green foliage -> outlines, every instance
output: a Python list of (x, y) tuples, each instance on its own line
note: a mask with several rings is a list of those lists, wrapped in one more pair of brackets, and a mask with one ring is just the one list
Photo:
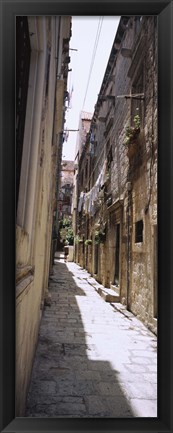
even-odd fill
[(70, 227), (71, 225), (71, 221), (69, 219), (65, 218), (63, 220), (63, 227), (65, 228), (66, 227)]
[(69, 219), (65, 218), (64, 219), (60, 221), (59, 228), (60, 236), (63, 242), (67, 241), (70, 244), (68, 245), (73, 245), (74, 240), (74, 236), (72, 227), (72, 223)]
[(92, 245), (92, 239), (88, 239), (86, 240), (85, 241), (85, 245), (87, 246), (88, 245)]
[(66, 236), (66, 241), (68, 241), (69, 245), (73, 245), (74, 239), (73, 230), (70, 226), (69, 228), (68, 226)]
[(59, 231), (63, 226), (63, 220), (60, 220), (59, 223)]
[(133, 120), (134, 122), (134, 126), (127, 126), (126, 128), (126, 132), (125, 145), (127, 145), (131, 143), (135, 139), (136, 139), (140, 132), (140, 116), (138, 115), (136, 115)]
[(95, 242), (96, 244), (103, 243), (105, 242), (106, 236), (105, 232), (104, 232), (101, 230), (96, 230), (95, 233)]
[(140, 116), (138, 115), (137, 114), (134, 118), (134, 124), (136, 129), (140, 129)]

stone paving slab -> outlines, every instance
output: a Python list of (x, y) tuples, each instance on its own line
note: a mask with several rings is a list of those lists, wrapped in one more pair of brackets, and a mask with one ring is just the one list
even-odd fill
[(49, 289), (52, 300), (51, 305), (45, 307), (42, 318), (39, 335), (38, 343), (27, 404), (26, 417), (58, 417), (71, 418), (112, 417), (124, 418), (137, 417), (157, 417), (157, 338), (131, 313), (126, 311), (123, 305), (105, 302), (96, 290), (101, 286), (87, 272), (71, 261), (63, 264), (62, 260), (57, 260), (54, 268), (54, 272), (49, 281)]

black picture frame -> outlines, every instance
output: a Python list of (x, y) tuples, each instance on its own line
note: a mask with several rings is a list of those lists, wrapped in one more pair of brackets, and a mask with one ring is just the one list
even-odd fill
[[(0, 246), (1, 250), (0, 271), (0, 316), (1, 324), (0, 328), (1, 336), (0, 361), (0, 431), (7, 432), (49, 432), (53, 431), (62, 432), (100, 432), (104, 431), (111, 432), (173, 432), (173, 417), (171, 407), (173, 403), (173, 376), (171, 372), (173, 345), (172, 319), (173, 309), (171, 288), (173, 283), (173, 272), (171, 268), (172, 246), (173, 196), (172, 192), (173, 178), (173, 142), (172, 138), (173, 108), (173, 33), (171, 29), (173, 25), (173, 0), (123, 1), (73, 1), (52, 1), (33, 0), (29, 1), (1, 0), (0, 5), (1, 59), (0, 63), (2, 75), (1, 88), (1, 136), (0, 160), (1, 164), (0, 173)], [(159, 301), (158, 340), (159, 344), (158, 357), (158, 418), (106, 419), (102, 418), (96, 419), (60, 419), (15, 418), (15, 119), (15, 106), (14, 102), (15, 90), (15, 15), (63, 15), (158, 15), (158, 40), (159, 50), (158, 64), (159, 68), (158, 79), (158, 200), (158, 277)]]

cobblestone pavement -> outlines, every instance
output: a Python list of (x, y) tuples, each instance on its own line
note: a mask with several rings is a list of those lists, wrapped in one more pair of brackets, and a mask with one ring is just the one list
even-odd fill
[(104, 301), (91, 284), (91, 276), (84, 270), (74, 263), (64, 263), (57, 259), (54, 268), (54, 275), (50, 278), (49, 287), (52, 299), (51, 307), (47, 306), (44, 311), (41, 323), (37, 350), (33, 370), (31, 384), (28, 396), (26, 416), (31, 417), (85, 417), (89, 418), (98, 417), (124, 418), (128, 417), (157, 417), (157, 338), (136, 318), (130, 313), (126, 316), (116, 308), (116, 304), (110, 304)]

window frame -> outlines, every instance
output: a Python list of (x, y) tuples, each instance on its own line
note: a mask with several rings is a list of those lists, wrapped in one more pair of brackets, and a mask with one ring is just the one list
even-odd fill
[[(141, 220), (137, 220), (135, 223), (135, 244), (143, 244), (144, 238), (144, 224), (143, 219), (139, 219)], [(136, 232), (140, 229), (141, 231), (141, 228), (139, 226), (140, 223), (142, 223), (142, 230), (140, 234), (139, 235), (139, 231), (138, 233)]]

